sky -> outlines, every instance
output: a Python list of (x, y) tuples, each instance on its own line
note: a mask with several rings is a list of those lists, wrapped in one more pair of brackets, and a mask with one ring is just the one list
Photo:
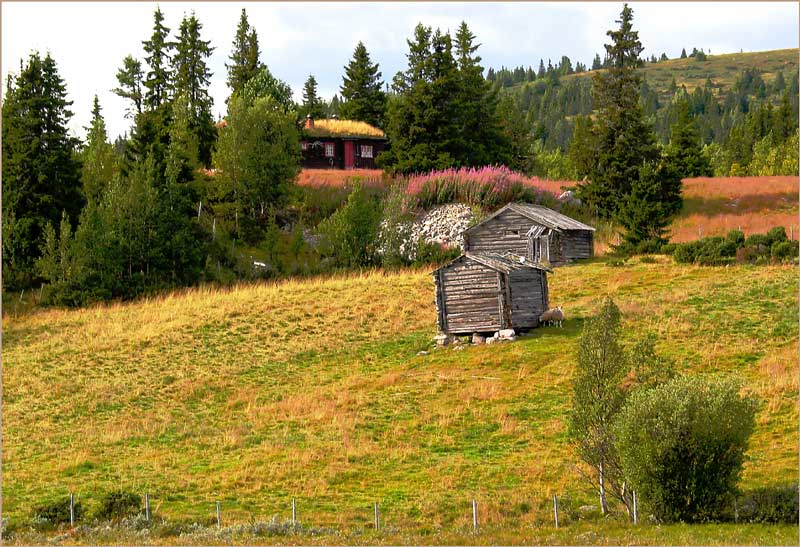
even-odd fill
[[(215, 49), (209, 61), (215, 118), (225, 113), (226, 67), (241, 9), (246, 8), (250, 23), (258, 32), (262, 58), (274, 75), (290, 84), (299, 102), (304, 82), (311, 73), (318, 80), (318, 93), (327, 100), (339, 91), (343, 70), (359, 40), (364, 42), (374, 62), (379, 62), (384, 81), (390, 82), (394, 74), (406, 67), (407, 40), (418, 22), (454, 32), (463, 19), (477, 36), (484, 67), (531, 65), (536, 70), (540, 59), (557, 61), (564, 55), (590, 66), (595, 54), (603, 51), (607, 30), (614, 27), (623, 3), (619, 2), (381, 2), (266, 2), (161, 2), (167, 25), (174, 33), (184, 15), (194, 11), (203, 26), (202, 35)], [(126, 101), (110, 92), (117, 85), (116, 73), (128, 53), (143, 60), (142, 42), (151, 36), (156, 2), (2, 2), (2, 83), (4, 91), (8, 72), (18, 73), (21, 60), (34, 51), (51, 53), (66, 84), (74, 115), (69, 128), (82, 139), (89, 121), (93, 95), (98, 94), (111, 140), (129, 130), (132, 121), (124, 117)], [(634, 12), (634, 24), (645, 49), (643, 55), (678, 57), (683, 47), (690, 51), (694, 47), (713, 54), (798, 48), (798, 2), (630, 2)]]

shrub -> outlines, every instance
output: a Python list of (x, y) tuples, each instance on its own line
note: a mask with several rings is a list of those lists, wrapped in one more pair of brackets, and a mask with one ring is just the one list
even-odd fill
[(416, 246), (416, 252), (413, 264), (417, 266), (431, 264), (444, 264), (460, 256), (461, 252), (460, 248), (456, 247), (447, 247), (435, 242), (427, 242), (424, 238), (420, 238)]
[(695, 241), (696, 242), (690, 242), (678, 245), (673, 254), (675, 261), (682, 264), (690, 264), (695, 262), (695, 259), (701, 247), (699, 243)]
[(100, 505), (96, 514), (97, 518), (105, 520), (127, 516), (137, 512), (142, 508), (142, 499), (140, 495), (130, 492), (122, 490), (114, 490), (103, 495), (100, 500)]
[(670, 243), (663, 245), (661, 249), (661, 252), (666, 255), (673, 255), (678, 247), (680, 246), (680, 244), (674, 243)]
[(795, 241), (787, 241), (777, 241), (772, 244), (771, 253), (772, 258), (779, 261), (787, 261), (796, 257), (797, 257), (800, 250), (799, 243)]
[(774, 243), (779, 242), (787, 241), (788, 239), (784, 226), (777, 226), (769, 230), (766, 235), (768, 241), (767, 245), (771, 247)]
[(726, 241), (733, 243), (737, 249), (743, 246), (745, 242), (745, 238), (744, 233), (740, 230), (732, 230), (728, 232), (726, 237)]
[[(62, 524), (70, 522), (70, 511), (69, 496), (46, 502), (33, 508), (32, 515), (34, 523), (40, 527), (56, 526)], [(74, 505), (74, 515), (76, 523), (83, 516), (83, 509), (80, 502), (76, 501)]]
[(530, 178), (504, 167), (487, 166), (482, 168), (451, 168), (413, 176), (408, 179), (407, 192), (412, 206), (427, 208), (437, 205), (454, 202), (477, 205), (490, 209), (496, 209), (510, 202), (519, 201), (544, 204), (551, 207), (557, 207), (556, 195), (535, 186), (539, 179)]
[(738, 521), (742, 522), (778, 524), (797, 524), (799, 519), (798, 496), (798, 484), (779, 486), (767, 486), (744, 492), (737, 500)]
[(763, 247), (753, 246), (746, 246), (741, 248), (737, 249), (736, 256), (736, 262), (741, 264), (744, 263), (756, 263), (759, 258), (763, 256)]
[(649, 508), (658, 520), (666, 522), (699, 522), (717, 518), (734, 490), (741, 472), (748, 440), (755, 426), (756, 402), (751, 396), (739, 396), (740, 384), (730, 379), (711, 381), (698, 377), (685, 376), (676, 378), (653, 389), (634, 393), (615, 422), (616, 442), (625, 478), (637, 494), (641, 503)]
[(768, 248), (772, 245), (768, 236), (764, 234), (753, 234), (747, 238), (745, 242), (745, 246), (750, 247), (754, 247), (763, 246)]
[(393, 267), (405, 265), (409, 262), (409, 257), (412, 253), (411, 245), (412, 217), (404, 207), (405, 195), (404, 189), (398, 185), (394, 185), (383, 203), (383, 214), (378, 235), (379, 250), (382, 266), (387, 267)]
[(374, 262), (376, 255), (376, 245), (381, 216), (381, 209), (378, 200), (369, 194), (357, 183), (344, 206), (339, 209), (327, 219), (321, 223), (318, 229), (321, 237), (321, 250), (323, 255), (331, 257), (337, 266), (352, 267), (367, 266)]

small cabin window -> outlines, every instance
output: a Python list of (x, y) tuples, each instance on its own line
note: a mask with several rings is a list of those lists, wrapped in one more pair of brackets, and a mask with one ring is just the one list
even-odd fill
[(372, 145), (361, 145), (360, 148), (361, 153), (361, 157), (366, 158), (372, 158), (373, 156), (373, 149)]
[(308, 150), (308, 142), (304, 141), (302, 141), (301, 144), (301, 150), (305, 151)]
[(325, 145), (325, 157), (333, 157), (335, 156), (334, 147), (334, 143), (330, 142), (326, 142)]
[(512, 230), (508, 229), (510, 230), (506, 230), (506, 235), (509, 236), (519, 236), (519, 230)]

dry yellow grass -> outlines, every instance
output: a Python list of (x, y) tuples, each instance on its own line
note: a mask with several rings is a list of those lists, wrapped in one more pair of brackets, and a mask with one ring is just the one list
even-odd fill
[(214, 500), (221, 499), (227, 523), (287, 513), (291, 496), (297, 496), (305, 523), (350, 529), (370, 523), (371, 501), (380, 500), (386, 525), (410, 531), (428, 528), (439, 538), (470, 524), (469, 499), (479, 498), (482, 523), (522, 540), (530, 526), (549, 522), (548, 498), (556, 492), (586, 504), (594, 498), (576, 474), (565, 431), (575, 347), (582, 319), (594, 312), (597, 298), (613, 293), (623, 311), (626, 336), (645, 328), (658, 333), (660, 350), (675, 358), (682, 372), (736, 372), (764, 401), (744, 475), (745, 487), (794, 481), (797, 468), (797, 346), (796, 269), (789, 267), (699, 268), (662, 262), (614, 268), (601, 262), (557, 269), (550, 279), (552, 305), (564, 304), (568, 319), (564, 329), (547, 328), (512, 344), (432, 352), (422, 355), (435, 331), (432, 283), (427, 271), (381, 272), (246, 286), (230, 290), (200, 288), (140, 301), (71, 311), (52, 310), (4, 319), (3, 514), (24, 521), (35, 503), (73, 490), (91, 508), (99, 493), (117, 487), (151, 494), (158, 513), (174, 518), (210, 518)]

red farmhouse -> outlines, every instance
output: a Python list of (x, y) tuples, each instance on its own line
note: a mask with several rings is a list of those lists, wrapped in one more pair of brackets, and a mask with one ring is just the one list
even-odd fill
[(338, 169), (376, 169), (375, 157), (386, 148), (387, 140), (382, 130), (361, 121), (332, 119), (313, 120), (309, 115), (301, 132), (302, 167), (307, 168)]

